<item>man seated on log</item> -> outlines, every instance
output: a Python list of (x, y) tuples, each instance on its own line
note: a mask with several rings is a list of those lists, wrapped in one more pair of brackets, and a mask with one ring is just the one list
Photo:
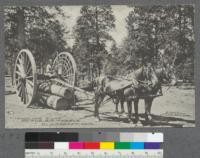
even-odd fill
[(49, 59), (47, 65), (46, 66), (46, 70), (45, 75), (49, 76), (50, 77), (54, 75), (53, 72), (52, 66), (53, 62), (52, 59)]

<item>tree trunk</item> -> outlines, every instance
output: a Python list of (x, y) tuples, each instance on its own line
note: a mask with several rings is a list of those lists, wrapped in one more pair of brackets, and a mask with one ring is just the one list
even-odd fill
[(96, 22), (96, 41), (97, 49), (97, 53), (100, 53), (98, 52), (99, 50), (99, 44), (100, 46), (99, 41), (99, 32), (98, 19), (98, 9), (96, 6), (96, 12), (95, 16)]
[(179, 43), (182, 47), (181, 41), (182, 29), (182, 15), (181, 6), (179, 6), (178, 9), (179, 16), (178, 19), (179, 33)]
[[(98, 24), (99, 26), (98, 21), (98, 7), (94, 8), (97, 10), (95, 10), (96, 12), (95, 16), (96, 22), (96, 53), (99, 54), (100, 52), (100, 47), (99, 34), (99, 28)], [(98, 70), (98, 74), (100, 77), (100, 70), (101, 72), (99, 64), (97, 64)]]
[(25, 20), (24, 9), (23, 7), (19, 7), (18, 9), (17, 7), (17, 13), (18, 27), (18, 38), (19, 48), (22, 49), (25, 47)]
[[(22, 7), (18, 7), (16, 12), (17, 18), (17, 29), (18, 33), (17, 31), (18, 34), (17, 34), (19, 49), (23, 49), (25, 46), (25, 21), (24, 8)], [(14, 85), (14, 74), (13, 76), (14, 70), (14, 66), (17, 55), (18, 52), (14, 52), (16, 53), (13, 53), (12, 58), (11, 71), (12, 85)]]

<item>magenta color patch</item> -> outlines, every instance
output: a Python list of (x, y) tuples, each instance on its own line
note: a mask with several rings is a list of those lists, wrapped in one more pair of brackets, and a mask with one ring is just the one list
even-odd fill
[(69, 149), (84, 149), (84, 143), (78, 142), (69, 142)]

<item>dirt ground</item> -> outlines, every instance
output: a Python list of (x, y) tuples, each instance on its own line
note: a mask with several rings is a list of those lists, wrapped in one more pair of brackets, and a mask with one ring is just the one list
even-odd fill
[[(76, 94), (83, 99), (81, 99), (73, 110), (61, 110), (57, 111), (46, 107), (38, 106), (34, 106), (26, 107), (20, 102), (18, 97), (14, 93), (14, 88), (7, 86), (5, 92), (5, 127), (8, 128), (122, 128), (145, 127), (195, 127), (195, 92), (194, 88), (182, 88), (172, 87), (167, 92), (167, 87), (163, 87), (163, 91), (164, 95), (155, 99), (152, 106), (152, 114), (153, 120), (147, 123), (144, 118), (144, 102), (142, 99), (139, 104), (140, 121), (141, 122), (137, 124), (133, 123), (129, 123), (126, 115), (119, 115), (114, 112), (115, 108), (114, 104), (110, 101), (103, 105), (100, 109), (100, 116), (102, 120), (99, 122), (95, 121), (93, 115), (94, 108), (94, 104), (90, 97), (88, 100), (84, 94)], [(125, 103), (125, 110), (127, 113), (126, 105)]]

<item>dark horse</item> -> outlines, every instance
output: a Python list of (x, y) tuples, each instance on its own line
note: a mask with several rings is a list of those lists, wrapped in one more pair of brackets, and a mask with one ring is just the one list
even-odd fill
[[(176, 83), (176, 79), (173, 67), (172, 67), (168, 65), (166, 66), (161, 67), (163, 68), (158, 68), (154, 70), (151, 71), (151, 76), (153, 80), (152, 79), (153, 82), (151, 86), (144, 86), (141, 88), (139, 84), (139, 87), (135, 86), (125, 89), (124, 93), (124, 97), (127, 102), (128, 112), (129, 119), (131, 120), (132, 110), (132, 101), (134, 102), (135, 118), (135, 119), (137, 123), (139, 119), (138, 114), (138, 107), (139, 99), (144, 99), (145, 105), (145, 118), (147, 121), (152, 119), (151, 114), (151, 110), (153, 99), (158, 96), (161, 96), (162, 94), (161, 84), (164, 82), (167, 82), (171, 84), (169, 85), (175, 85)], [(155, 77), (156, 74), (156, 79)]]
[[(118, 79), (108, 76), (101, 76), (97, 78), (96, 78), (95, 82), (96, 86), (95, 93), (95, 109), (94, 116), (100, 120), (99, 113), (99, 108), (103, 101), (106, 95), (113, 99), (114, 103), (116, 103), (116, 111), (118, 111), (118, 106), (119, 100), (121, 103), (122, 111), (124, 111), (124, 109), (123, 105), (125, 100), (130, 100), (130, 96), (133, 100), (133, 96), (137, 98), (134, 91), (134, 95), (132, 94), (134, 89), (130, 87), (134, 87), (137, 86), (139, 87), (135, 89), (141, 89), (141, 92), (148, 93), (153, 89), (159, 88), (157, 82), (158, 84), (158, 79), (154, 71), (150, 68), (146, 67), (142, 67), (138, 69), (133, 73), (129, 75), (133, 78), (130, 80)], [(131, 106), (128, 106), (129, 112), (131, 112)], [(147, 86), (149, 88), (144, 88)], [(140, 86), (143, 85), (144, 83), (144, 86)], [(152, 82), (147, 82), (150, 81)]]

